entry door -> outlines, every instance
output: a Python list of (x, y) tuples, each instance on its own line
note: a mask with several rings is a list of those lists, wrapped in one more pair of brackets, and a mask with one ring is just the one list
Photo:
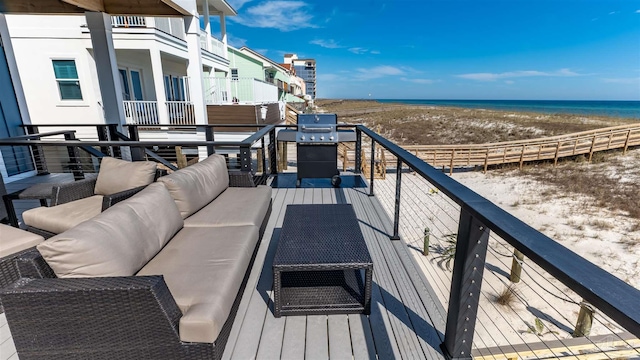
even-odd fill
[[(0, 138), (10, 137), (24, 135), (25, 133), (22, 127), (22, 120), (13, 88), (10, 74), (1, 40), (0, 41), (0, 89), (4, 89), (0, 93)], [(33, 170), (34, 169), (29, 149), (26, 147), (18, 147), (2, 146), (0, 149), (5, 168), (9, 176)]]

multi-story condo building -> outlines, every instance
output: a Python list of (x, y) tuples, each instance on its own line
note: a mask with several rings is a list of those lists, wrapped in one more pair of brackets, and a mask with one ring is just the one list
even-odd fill
[(303, 79), (305, 83), (306, 89), (306, 94), (310, 95), (314, 100), (316, 97), (316, 63), (315, 59), (298, 59), (297, 54), (284, 54), (284, 64), (292, 64), (297, 76)]

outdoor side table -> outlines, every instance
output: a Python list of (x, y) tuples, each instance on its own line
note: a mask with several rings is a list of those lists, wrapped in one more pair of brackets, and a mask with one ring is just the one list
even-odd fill
[(323, 205), (288, 205), (286, 211), (277, 250), (273, 263), (274, 287), (274, 316), (357, 313), (370, 314), (373, 263), (364, 240), (354, 209), (350, 204), (325, 204)]
[(42, 207), (43, 206), (48, 206), (47, 200), (52, 199), (52, 192), (53, 186), (58, 185), (57, 183), (42, 183), (33, 185), (25, 189), (14, 192), (3, 196), (3, 199), (10, 224), (15, 227), (19, 226), (17, 217), (13, 203), (13, 200), (39, 200)]

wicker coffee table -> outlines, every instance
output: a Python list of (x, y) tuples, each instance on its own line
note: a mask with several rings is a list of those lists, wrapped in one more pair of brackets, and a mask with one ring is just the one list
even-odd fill
[(287, 207), (277, 250), (273, 262), (274, 284), (274, 317), (284, 315), (303, 315), (349, 313), (370, 313), (371, 292), (373, 264), (365, 242), (353, 207), (349, 204), (328, 204), (324, 205), (291, 205)]

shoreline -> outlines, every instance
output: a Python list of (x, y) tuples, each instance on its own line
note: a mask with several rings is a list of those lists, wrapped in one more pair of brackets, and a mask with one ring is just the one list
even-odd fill
[[(395, 104), (411, 106), (427, 106), (496, 111), (533, 113), (547, 115), (567, 115), (608, 117), (614, 119), (624, 119), (640, 121), (640, 101), (636, 100), (450, 100), (428, 99), (340, 99), (344, 101), (360, 101), (365, 102), (370, 101), (382, 104)], [(339, 99), (323, 99), (320, 101), (329, 100), (341, 100)]]

